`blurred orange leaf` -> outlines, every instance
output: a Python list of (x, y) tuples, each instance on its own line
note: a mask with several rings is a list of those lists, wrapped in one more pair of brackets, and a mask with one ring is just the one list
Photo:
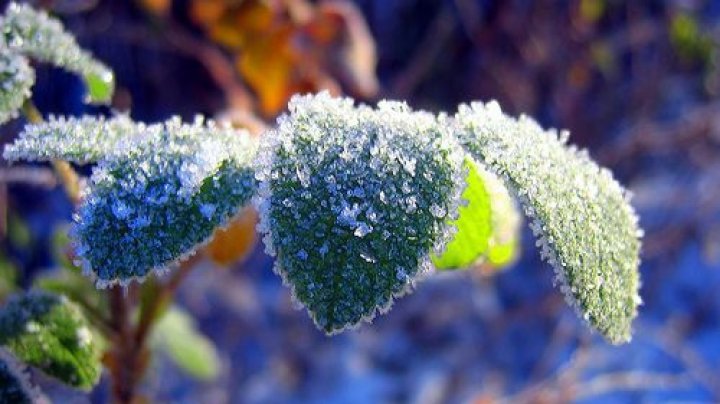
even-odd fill
[(154, 15), (161, 17), (166, 16), (169, 12), (172, 5), (172, 0), (138, 0), (139, 5), (147, 11)]
[(258, 218), (256, 210), (251, 207), (246, 207), (233, 219), (225, 229), (217, 229), (211, 242), (206, 246), (205, 251), (208, 257), (212, 259), (217, 265), (227, 267), (245, 258), (255, 247), (257, 240), (255, 228)]
[(243, 78), (254, 91), (259, 100), (261, 112), (267, 116), (273, 116), (283, 109), (291, 96), (298, 92), (310, 92), (327, 89), (335, 93), (340, 91), (339, 81), (343, 82), (355, 95), (363, 97), (373, 96), (378, 88), (375, 72), (376, 59), (375, 46), (366, 23), (356, 6), (346, 1), (337, 1), (316, 5), (303, 0), (289, 2), (254, 0), (193, 0), (191, 7), (191, 16), (199, 24), (204, 27), (209, 38), (236, 53), (236, 66)]

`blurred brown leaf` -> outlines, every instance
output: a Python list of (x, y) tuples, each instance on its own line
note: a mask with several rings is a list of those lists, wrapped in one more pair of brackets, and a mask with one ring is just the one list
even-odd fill
[(220, 266), (227, 267), (245, 258), (255, 247), (257, 240), (255, 229), (257, 223), (258, 217), (256, 210), (249, 206), (241, 211), (229, 224), (225, 229), (217, 229), (212, 240), (205, 249), (207, 256)]
[(253, 0), (234, 1), (230, 0), (193, 0), (190, 13), (194, 21), (201, 25), (212, 40), (236, 54), (236, 66), (243, 78), (258, 96), (260, 111), (266, 116), (273, 116), (283, 109), (291, 95), (300, 92), (312, 92), (324, 89), (339, 94), (341, 81), (355, 96), (370, 97), (377, 92), (378, 86), (375, 74), (376, 56), (375, 45), (362, 15), (351, 2), (339, 1), (317, 5), (301, 0), (288, 2)]
[(138, 4), (144, 9), (150, 13), (154, 15), (159, 17), (163, 17), (167, 16), (170, 11), (172, 4), (172, 0), (137, 0)]

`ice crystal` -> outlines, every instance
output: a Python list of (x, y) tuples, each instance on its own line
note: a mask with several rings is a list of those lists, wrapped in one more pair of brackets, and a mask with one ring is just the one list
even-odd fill
[(89, 100), (93, 102), (104, 103), (108, 102), (114, 90), (114, 80), (112, 71), (85, 51), (81, 49), (73, 36), (65, 31), (59, 20), (49, 16), (46, 12), (36, 10), (27, 4), (11, 2), (0, 20), (3, 46), (11, 50), (41, 61), (53, 64), (79, 75), (83, 78), (88, 89)]
[(32, 292), (11, 298), (0, 313), (0, 343), (22, 361), (38, 368), (47, 374), (73, 386), (88, 390), (97, 383), (101, 374), (100, 345), (92, 343), (94, 338), (85, 334), (90, 334), (88, 324), (79, 308), (65, 297), (42, 292)]
[(445, 120), (424, 112), (413, 112), (404, 104), (396, 102), (381, 102), (376, 109), (362, 105), (356, 107), (351, 99), (333, 98), (326, 93), (293, 97), (289, 105), (290, 113), (279, 118), (278, 128), (264, 136), (258, 158), (257, 177), (260, 182), (257, 202), (260, 213), (259, 230), (265, 234), (266, 251), (277, 254), (275, 269), (291, 287), (296, 298), (305, 305), (318, 327), (328, 333), (334, 333), (372, 319), (377, 311), (387, 310), (395, 297), (407, 292), (415, 280), (430, 267), (429, 254), (433, 248), (440, 251), (453, 231), (445, 217), (456, 217), (459, 198), (462, 188), (462, 153)]
[(9, 161), (25, 160), (30, 161), (46, 161), (58, 159), (83, 164), (98, 161), (109, 157), (112, 153), (125, 151), (117, 147), (119, 143), (130, 138), (145, 136), (146, 128), (144, 124), (135, 123), (127, 115), (119, 115), (112, 118), (108, 118), (89, 116), (79, 118), (73, 117), (49, 117), (48, 121), (42, 123), (26, 125), (13, 144), (6, 146), (3, 157)]
[(475, 159), (483, 163), (505, 180), (506, 185), (516, 193), (532, 222), (531, 228), (537, 237), (542, 256), (554, 267), (562, 289), (571, 305), (581, 312), (581, 316), (614, 344), (630, 340), (632, 320), (637, 313), (639, 280), (638, 270), (640, 249), (638, 219), (629, 202), (628, 194), (613, 178), (608, 170), (600, 167), (589, 158), (586, 152), (565, 144), (567, 134), (544, 130), (533, 120), (524, 116), (514, 119), (503, 114), (498, 104), (492, 102), (487, 104), (477, 103), (461, 106), (456, 117), (459, 141)]
[(170, 265), (192, 253), (211, 236), (215, 228), (225, 224), (249, 200), (255, 189), (250, 162), (255, 150), (254, 143), (246, 132), (223, 127), (198, 119), (192, 124), (185, 124), (175, 118), (164, 123), (144, 126), (142, 132), (134, 132), (116, 143), (114, 149), (103, 158), (95, 169), (85, 196), (76, 216), (76, 223), (72, 232), (77, 244), (77, 253), (86, 272), (95, 277), (100, 288), (115, 283), (126, 284), (132, 280), (141, 280), (153, 270), (163, 271)]
[(0, 124), (16, 117), (25, 100), (29, 98), (31, 93), (30, 89), (34, 83), (35, 79), (34, 71), (29, 65), (27, 59), (20, 55), (7, 49), (0, 40)]

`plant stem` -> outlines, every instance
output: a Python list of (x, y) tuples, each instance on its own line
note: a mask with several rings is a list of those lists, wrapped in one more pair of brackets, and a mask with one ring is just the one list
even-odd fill
[(112, 319), (111, 323), (115, 332), (114, 345), (111, 351), (112, 357), (110, 368), (112, 384), (113, 401), (117, 403), (127, 404), (132, 403), (135, 392), (135, 358), (131, 354), (132, 348), (131, 333), (128, 315), (128, 304), (124, 289), (120, 286), (115, 286), (110, 289), (109, 293)]
[(195, 265), (197, 258), (195, 256), (187, 261), (183, 262), (179, 268), (173, 272), (171, 277), (141, 311), (137, 326), (133, 329), (129, 319), (129, 298), (122, 287), (114, 286), (110, 291), (111, 314), (112, 318), (111, 323), (115, 333), (114, 346), (111, 351), (112, 359), (109, 366), (113, 385), (113, 401), (119, 404), (129, 404), (134, 402), (138, 383), (142, 378), (148, 365), (149, 353), (147, 346), (148, 338), (163, 306), (171, 300), (180, 285), (190, 271)]
[(144, 344), (152, 328), (152, 326), (160, 313), (161, 308), (171, 300), (182, 282), (193, 267), (194, 267), (199, 255), (196, 254), (187, 260), (181, 263), (180, 267), (173, 272), (170, 279), (164, 284), (155, 298), (148, 302), (148, 306), (143, 308), (141, 312), (139, 322), (135, 334), (135, 342), (138, 346)]

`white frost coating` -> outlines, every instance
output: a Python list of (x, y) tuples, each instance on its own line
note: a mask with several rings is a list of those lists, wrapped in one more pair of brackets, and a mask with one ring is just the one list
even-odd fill
[(82, 326), (77, 329), (77, 334), (78, 346), (83, 347), (89, 347), (92, 342), (92, 334), (88, 327), (86, 326)]
[[(225, 225), (251, 197), (255, 186), (250, 164), (257, 145), (247, 132), (219, 126), (213, 121), (206, 122), (200, 117), (192, 124), (183, 124), (179, 118), (173, 118), (161, 124), (146, 125), (130, 123), (128, 133), (98, 148), (103, 150), (92, 156), (99, 157), (99, 163), (94, 169), (90, 184), (84, 192), (83, 201), (77, 212), (71, 234), (74, 240), (79, 263), (87, 274), (95, 280), (99, 288), (118, 283), (125, 286), (132, 281), (142, 281), (149, 273), (163, 274), (179, 262), (187, 258), (208, 241), (216, 227)], [(64, 136), (71, 139), (73, 130), (82, 130), (83, 125), (70, 124)], [(119, 248), (124, 254), (117, 254)]]
[(356, 107), (351, 99), (330, 97), (326, 92), (315, 95), (294, 96), (289, 105), (290, 114), (279, 117), (277, 129), (263, 135), (257, 159), (256, 177), (259, 181), (256, 204), (260, 213), (259, 231), (263, 234), (267, 253), (277, 255), (275, 270), (292, 290), (293, 296), (306, 307), (317, 326), (330, 335), (358, 325), (389, 309), (394, 298), (410, 291), (414, 282), (431, 269), (429, 254), (432, 249), (441, 251), (455, 230), (447, 219), (457, 217), (457, 210), (464, 184), (461, 166), (463, 152), (448, 129), (452, 126), (445, 119), (427, 113), (411, 111), (404, 103), (381, 101), (376, 109), (361, 105)]
[(127, 115), (121, 114), (109, 118), (90, 116), (78, 117), (60, 117), (50, 116), (46, 122), (26, 125), (14, 143), (6, 146), (3, 155), (7, 161), (39, 161), (64, 160), (82, 164), (93, 162), (103, 159), (108, 158), (110, 154), (117, 151), (121, 142), (138, 137), (146, 136), (147, 128), (145, 124), (133, 122)]
[(615, 181), (608, 170), (597, 166), (586, 153), (566, 144), (568, 132), (545, 131), (533, 120), (525, 116), (515, 119), (504, 115), (496, 101), (486, 104), (461, 105), (456, 116), (457, 131), (460, 142), (476, 160), (483, 163), (503, 179), (508, 187), (515, 192), (531, 222), (530, 226), (538, 241), (542, 257), (552, 265), (567, 300), (589, 324), (601, 332), (610, 342), (617, 343), (628, 341), (631, 335), (631, 323), (637, 312), (639, 281), (638, 269), (641, 231), (638, 226), (638, 218), (629, 203), (628, 193)]
[[(87, 52), (81, 49), (73, 36), (65, 31), (60, 21), (50, 16), (44, 11), (34, 9), (29, 5), (22, 3), (11, 2), (7, 7), (4, 15), (0, 20), (3, 35), (0, 40), (5, 46), (11, 50), (41, 61), (50, 63), (82, 76), (86, 81), (98, 81), (112, 87), (114, 82), (112, 71), (103, 64), (95, 59)], [(99, 99), (94, 101), (104, 102), (108, 99)], [(104, 97), (111, 95), (113, 91), (109, 91)]]
[(6, 48), (0, 39), (0, 124), (4, 123), (16, 117), (25, 100), (31, 96), (31, 88), (35, 80), (34, 70), (29, 65), (27, 59), (17, 53), (13, 52)]

